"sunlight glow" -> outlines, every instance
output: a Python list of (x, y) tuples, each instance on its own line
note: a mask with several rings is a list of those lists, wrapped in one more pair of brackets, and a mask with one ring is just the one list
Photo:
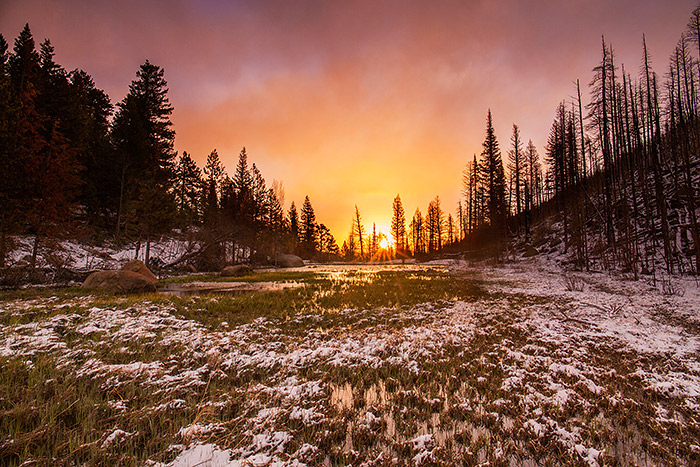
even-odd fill
[(382, 237), (379, 243), (380, 248), (385, 250), (389, 248), (389, 243), (388, 239), (384, 236), (385, 237)]

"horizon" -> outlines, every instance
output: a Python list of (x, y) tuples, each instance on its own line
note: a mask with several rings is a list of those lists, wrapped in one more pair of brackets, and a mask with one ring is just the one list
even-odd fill
[(239, 2), (224, 6), (209, 2), (134, 2), (118, 6), (80, 2), (4, 2), (0, 8), (0, 30), (10, 45), (26, 22), (38, 42), (48, 37), (56, 49), (56, 61), (67, 69), (84, 68), (116, 105), (124, 96), (140, 65), (147, 59), (166, 70), (177, 153), (188, 152), (200, 167), (215, 148), (228, 172), (233, 172), (240, 149), (245, 146), (251, 163), (258, 165), (269, 186), (275, 178), (285, 184), (285, 211), (293, 200), (298, 208), (308, 194), (319, 222), (327, 225), (340, 245), (350, 229), (354, 205), (358, 206), (368, 231), (374, 222), (388, 237), (392, 203), (397, 193), (401, 196), (408, 221), (417, 207), (424, 213), (429, 202), (439, 195), (445, 213), (454, 213), (460, 196), (462, 169), (474, 154), (480, 155), (485, 132), (487, 109), (491, 109), (502, 155), (506, 159), (513, 124), (519, 125), (524, 142), (531, 138), (543, 159), (545, 142), (559, 102), (574, 95), (576, 78), (580, 80), (585, 104), (588, 100), (587, 85), (599, 60), (601, 34), (616, 50), (616, 62), (635, 74), (641, 60), (641, 36), (646, 35), (656, 73), (663, 75), (666, 62), (697, 3), (689, 0), (669, 3), (624, 1), (575, 3), (543, 2), (534, 7), (511, 2), (440, 3), (438, 8), (425, 2), (356, 2), (351, 5), (316, 3)]

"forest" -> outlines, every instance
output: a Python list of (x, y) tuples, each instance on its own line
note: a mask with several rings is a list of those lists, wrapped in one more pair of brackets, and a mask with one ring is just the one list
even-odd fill
[[(227, 263), (274, 264), (279, 254), (290, 253), (319, 261), (371, 261), (394, 258), (431, 257), (442, 254), (489, 255), (503, 259), (543, 248), (547, 240), (563, 242), (567, 259), (577, 270), (618, 269), (637, 276), (658, 271), (696, 274), (700, 269), (700, 228), (697, 214), (700, 134), (700, 9), (694, 10), (662, 75), (654, 71), (644, 38), (640, 38), (640, 60), (635, 75), (616, 62), (614, 48), (602, 37), (600, 62), (593, 67), (587, 104), (582, 98), (582, 86), (577, 79), (574, 99), (564, 99), (557, 108), (545, 148), (537, 149), (530, 139), (526, 144), (516, 123), (504, 158), (488, 109), (482, 154), (466, 157), (460, 200), (455, 210), (442, 207), (439, 196), (407, 217), (399, 193), (393, 201), (390, 237), (364, 224), (358, 206), (351, 215), (351, 230), (340, 243), (316, 215), (308, 195), (299, 208), (293, 201), (286, 210), (284, 186), (279, 180), (268, 184), (243, 147), (231, 175), (227, 172), (214, 148), (200, 168), (188, 152), (175, 153), (171, 106), (164, 69), (147, 61), (140, 66), (125, 98), (114, 105), (88, 74), (80, 69), (68, 71), (54, 61), (54, 48), (47, 38), (37, 48), (28, 23), (16, 38), (12, 49), (0, 35), (0, 164), (5, 182), (0, 185), (0, 267), (7, 269), (16, 236), (31, 236), (34, 242), (28, 265), (35, 268), (38, 251), (67, 238), (90, 244), (136, 244), (145, 250), (146, 264), (157, 269), (189, 263), (198, 270), (218, 270)], [(150, 257), (150, 242), (165, 235), (186, 239), (198, 245), (175, 264)]]

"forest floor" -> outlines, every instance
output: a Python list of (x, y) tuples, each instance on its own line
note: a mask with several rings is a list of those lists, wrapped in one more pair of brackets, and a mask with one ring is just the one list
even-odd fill
[[(130, 296), (85, 292), (76, 288), (47, 288), (0, 292), (0, 465), (109, 464), (174, 466), (271, 465), (544, 465), (655, 465), (700, 463), (700, 289), (693, 279), (631, 281), (605, 274), (566, 273), (543, 257), (501, 266), (453, 261), (391, 266), (323, 266), (261, 272), (236, 281), (286, 285), (265, 291), (188, 295), (158, 293)], [(220, 281), (216, 276), (170, 279), (170, 283)]]

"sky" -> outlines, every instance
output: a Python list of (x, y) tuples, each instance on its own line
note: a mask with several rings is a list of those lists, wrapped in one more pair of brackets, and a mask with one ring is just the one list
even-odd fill
[(11, 45), (25, 23), (29, 23), (37, 44), (48, 37), (56, 49), (56, 61), (69, 70), (80, 68), (88, 72), (115, 104), (124, 98), (139, 66), (147, 60), (165, 69), (178, 152), (188, 151), (201, 167), (209, 153), (215, 148), (229, 173), (233, 173), (241, 148), (245, 146), (250, 163), (256, 163), (269, 185), (275, 179), (284, 183), (286, 209), (293, 200), (299, 207), (308, 194), (319, 222), (327, 225), (340, 244), (347, 236), (356, 204), (369, 232), (374, 224), (388, 235), (394, 196), (400, 194), (408, 221), (418, 207), (424, 215), (429, 202), (439, 195), (443, 210), (455, 214), (461, 188), (461, 174), (466, 163), (482, 151), (488, 109), (492, 111), (496, 133), (505, 160), (514, 123), (518, 125), (525, 144), (531, 138), (541, 156), (558, 103), (575, 95), (577, 78), (581, 81), (584, 104), (587, 100), (587, 88), (600, 57), (602, 34), (615, 50), (617, 62), (635, 76), (640, 67), (642, 33), (646, 36), (655, 69), (661, 74), (698, 0), (511, 0), (225, 1), (0, 0), (0, 32)]

